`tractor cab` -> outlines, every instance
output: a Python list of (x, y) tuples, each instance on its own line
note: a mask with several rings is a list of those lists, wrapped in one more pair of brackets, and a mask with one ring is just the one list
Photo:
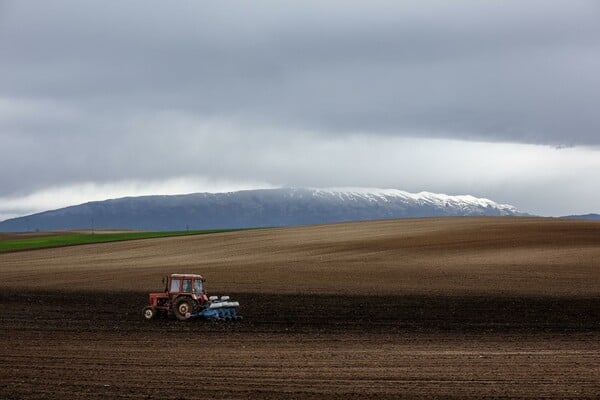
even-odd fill
[(202, 305), (208, 300), (204, 287), (205, 278), (200, 275), (192, 274), (172, 274), (164, 278), (164, 281), (166, 285), (165, 291), (172, 300), (182, 295), (188, 295)]

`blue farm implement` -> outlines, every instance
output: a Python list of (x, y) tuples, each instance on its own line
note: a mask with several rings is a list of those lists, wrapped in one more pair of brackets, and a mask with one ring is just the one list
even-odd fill
[(237, 315), (238, 302), (229, 301), (229, 296), (221, 296), (220, 301), (218, 296), (210, 296), (208, 307), (201, 310), (194, 315), (195, 316), (220, 321), (218, 320), (228, 321), (239, 320), (243, 317)]
[(143, 309), (143, 317), (149, 321), (159, 315), (174, 316), (179, 320), (185, 321), (194, 318), (202, 318), (215, 321), (235, 321), (243, 319), (237, 314), (238, 302), (230, 301), (229, 296), (215, 296), (207, 297), (204, 287), (205, 280), (201, 275), (193, 274), (172, 274), (164, 279), (165, 288), (164, 292), (156, 293), (150, 293), (148, 306)]

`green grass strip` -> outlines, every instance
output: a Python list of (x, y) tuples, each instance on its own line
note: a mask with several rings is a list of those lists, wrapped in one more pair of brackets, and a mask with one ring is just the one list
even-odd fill
[(76, 234), (54, 235), (39, 237), (18, 239), (0, 240), (0, 252), (8, 252), (58, 247), (111, 242), (156, 238), (207, 234), (225, 232), (238, 231), (241, 229), (227, 229), (223, 230), (209, 230), (187, 231), (151, 232), (104, 233), (86, 234)]

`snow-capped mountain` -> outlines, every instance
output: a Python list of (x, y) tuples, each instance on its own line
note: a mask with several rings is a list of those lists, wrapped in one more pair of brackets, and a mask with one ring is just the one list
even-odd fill
[[(336, 188), (332, 189), (313, 189), (313, 196), (336, 197), (343, 201), (357, 201), (366, 200), (370, 202), (386, 203), (395, 202), (403, 202), (407, 204), (417, 204), (423, 206), (429, 206), (447, 210), (449, 208), (461, 209), (470, 214), (467, 215), (489, 215), (484, 213), (480, 214), (477, 211), (478, 208), (493, 208), (499, 210), (499, 214), (493, 215), (510, 215), (521, 214), (514, 206), (506, 204), (500, 204), (485, 198), (479, 198), (469, 195), (459, 195), (453, 196), (428, 192), (412, 193), (395, 189)], [(460, 213), (457, 215), (464, 215)]]
[(130, 197), (82, 204), (0, 222), (0, 231), (15, 231), (77, 229), (92, 227), (99, 228), (158, 230), (211, 229), (302, 225), (348, 221), (439, 216), (500, 216), (525, 215), (512, 206), (468, 195), (452, 196), (427, 192), (413, 193), (391, 189), (342, 188), (336, 189), (281, 188), (274, 189), (250, 190), (226, 193), (200, 193), (183, 195)]

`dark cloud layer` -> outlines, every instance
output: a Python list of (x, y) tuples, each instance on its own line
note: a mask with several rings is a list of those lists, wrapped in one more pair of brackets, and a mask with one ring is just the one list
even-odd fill
[(97, 2), (91, 1), (7, 1), (0, 5), (0, 195), (26, 193), (55, 183), (172, 177), (187, 173), (203, 173), (214, 177), (261, 180), (285, 184), (299, 183), (299, 171), (276, 175), (271, 172), (288, 146), (313, 145), (363, 135), (379, 138), (443, 138), (490, 142), (526, 143), (559, 146), (600, 146), (600, 124), (597, 114), (600, 97), (600, 7), (596, 1), (473, 1), (335, 1), (321, 2), (273, 1), (166, 2), (162, 1)]
[(199, 115), (231, 115), (250, 120), (344, 134), (355, 131), (399, 135), (445, 136), (484, 140), (558, 144), (599, 144), (599, 123), (595, 115), (600, 96), (600, 8), (596, 2), (497, 1), (439, 2), (242, 2), (147, 2), (26, 2), (7, 3), (2, 12), (0, 43), (2, 51), (2, 96), (10, 98), (41, 97), (76, 103), (80, 108), (112, 114), (124, 109), (184, 109)]

